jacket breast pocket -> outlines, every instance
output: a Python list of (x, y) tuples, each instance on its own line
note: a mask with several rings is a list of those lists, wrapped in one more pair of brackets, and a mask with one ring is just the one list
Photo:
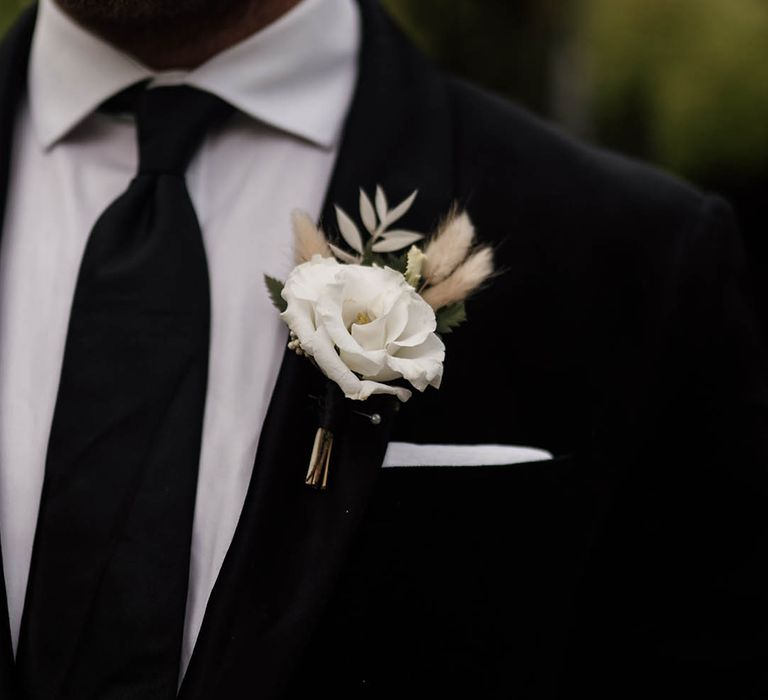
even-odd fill
[(415, 467), (405, 465), (381, 470), (328, 619), (334, 621), (335, 640), (347, 648), (347, 660), (381, 683), (436, 690), (435, 679), (443, 679), (446, 690), (491, 688), (514, 691), (553, 677), (572, 624), (576, 598), (602, 508), (600, 492), (579, 460), (569, 455), (548, 460), (504, 465)]

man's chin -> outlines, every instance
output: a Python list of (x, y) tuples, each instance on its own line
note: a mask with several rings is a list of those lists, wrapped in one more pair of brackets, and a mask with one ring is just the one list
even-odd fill
[(244, 6), (250, 4), (253, 0), (54, 0), (57, 4), (75, 20), (86, 26), (119, 28), (143, 26), (149, 29), (169, 20), (214, 19), (240, 5)]

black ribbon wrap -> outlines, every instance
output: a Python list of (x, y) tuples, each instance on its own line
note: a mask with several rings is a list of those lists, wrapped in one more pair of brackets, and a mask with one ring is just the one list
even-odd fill
[(319, 427), (316, 434), (305, 483), (312, 488), (319, 490), (327, 489), (329, 467), (333, 448), (334, 436), (337, 432), (341, 422), (343, 402), (345, 398), (341, 390), (335, 382), (328, 380), (325, 384), (324, 394), (318, 399), (318, 415)]
[(340, 427), (342, 418), (345, 397), (340, 388), (335, 382), (328, 380), (325, 383), (324, 394), (318, 399), (318, 419), (320, 428), (327, 430), (333, 433), (337, 433)]

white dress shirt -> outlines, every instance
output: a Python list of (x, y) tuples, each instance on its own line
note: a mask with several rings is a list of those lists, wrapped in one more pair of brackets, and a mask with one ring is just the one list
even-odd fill
[(125, 190), (137, 167), (135, 127), (131, 121), (93, 112), (102, 101), (136, 81), (150, 77), (157, 83), (183, 82), (214, 93), (240, 110), (224, 128), (209, 136), (187, 170), (188, 187), (200, 221), (210, 272), (212, 309), (208, 387), (203, 428), (182, 663), (185, 670), (197, 638), (209, 596), (237, 524), (251, 473), (260, 432), (288, 336), (264, 289), (263, 273), (284, 277), (292, 265), (291, 211), (298, 207), (318, 217), (326, 192), (356, 80), (360, 32), (359, 11), (353, 0), (304, 0), (276, 22), (192, 71), (156, 74), (75, 24), (50, 0), (42, 0), (31, 54), (28, 97), (18, 116), (9, 197), (0, 253), (0, 534), (14, 650), (17, 644), (43, 478), (48, 439), (55, 404), (72, 298), (81, 257), (91, 228), (104, 209)]

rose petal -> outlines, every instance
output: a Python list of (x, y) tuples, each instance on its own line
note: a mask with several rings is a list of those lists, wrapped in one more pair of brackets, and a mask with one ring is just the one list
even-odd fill
[(342, 311), (344, 288), (341, 283), (335, 283), (327, 287), (326, 293), (316, 306), (316, 311), (318, 315), (318, 326), (324, 328), (351, 369), (365, 375), (374, 373), (385, 362), (386, 350), (382, 348), (375, 350), (369, 351), (362, 347), (351, 335), (344, 322)]
[(291, 299), (285, 311), (281, 313), (281, 317), (286, 323), (290, 330), (294, 332), (302, 344), (314, 335), (316, 328), (314, 311), (311, 302), (307, 301)]
[(332, 341), (326, 331), (321, 328), (309, 342), (306, 349), (312, 356), (325, 375), (340, 387), (346, 396), (353, 398), (362, 391), (362, 382), (342, 360), (336, 351)]
[(384, 316), (364, 324), (353, 323), (350, 329), (353, 338), (364, 350), (369, 351), (379, 350), (385, 347), (386, 343), (387, 320), (388, 316)]
[(340, 350), (339, 355), (344, 363), (352, 370), (364, 377), (370, 377), (375, 375), (386, 361), (386, 354), (374, 353), (367, 354), (363, 352), (349, 352), (344, 350)]
[(413, 394), (407, 389), (365, 380), (361, 382), (361, 390), (357, 396), (349, 396), (349, 398), (355, 398), (359, 400), (364, 400), (375, 394), (386, 394), (395, 396), (402, 402), (407, 402)]
[(410, 298), (408, 308), (408, 319), (407, 324), (398, 337), (391, 341), (392, 348), (389, 350), (396, 355), (396, 349), (406, 347), (414, 347), (422, 344), (430, 334), (435, 332), (437, 325), (434, 310), (415, 291)]
[(408, 315), (409, 301), (408, 297), (401, 296), (398, 300), (392, 307), (389, 313), (386, 317), (386, 330), (384, 347), (388, 347), (391, 342), (392, 342), (401, 336), (408, 323)]
[(445, 353), (445, 346), (437, 335), (431, 334), (421, 346), (404, 348), (395, 356), (388, 356), (387, 365), (394, 371), (398, 372), (418, 390), (423, 392), (429, 385), (439, 388), (442, 378)]

